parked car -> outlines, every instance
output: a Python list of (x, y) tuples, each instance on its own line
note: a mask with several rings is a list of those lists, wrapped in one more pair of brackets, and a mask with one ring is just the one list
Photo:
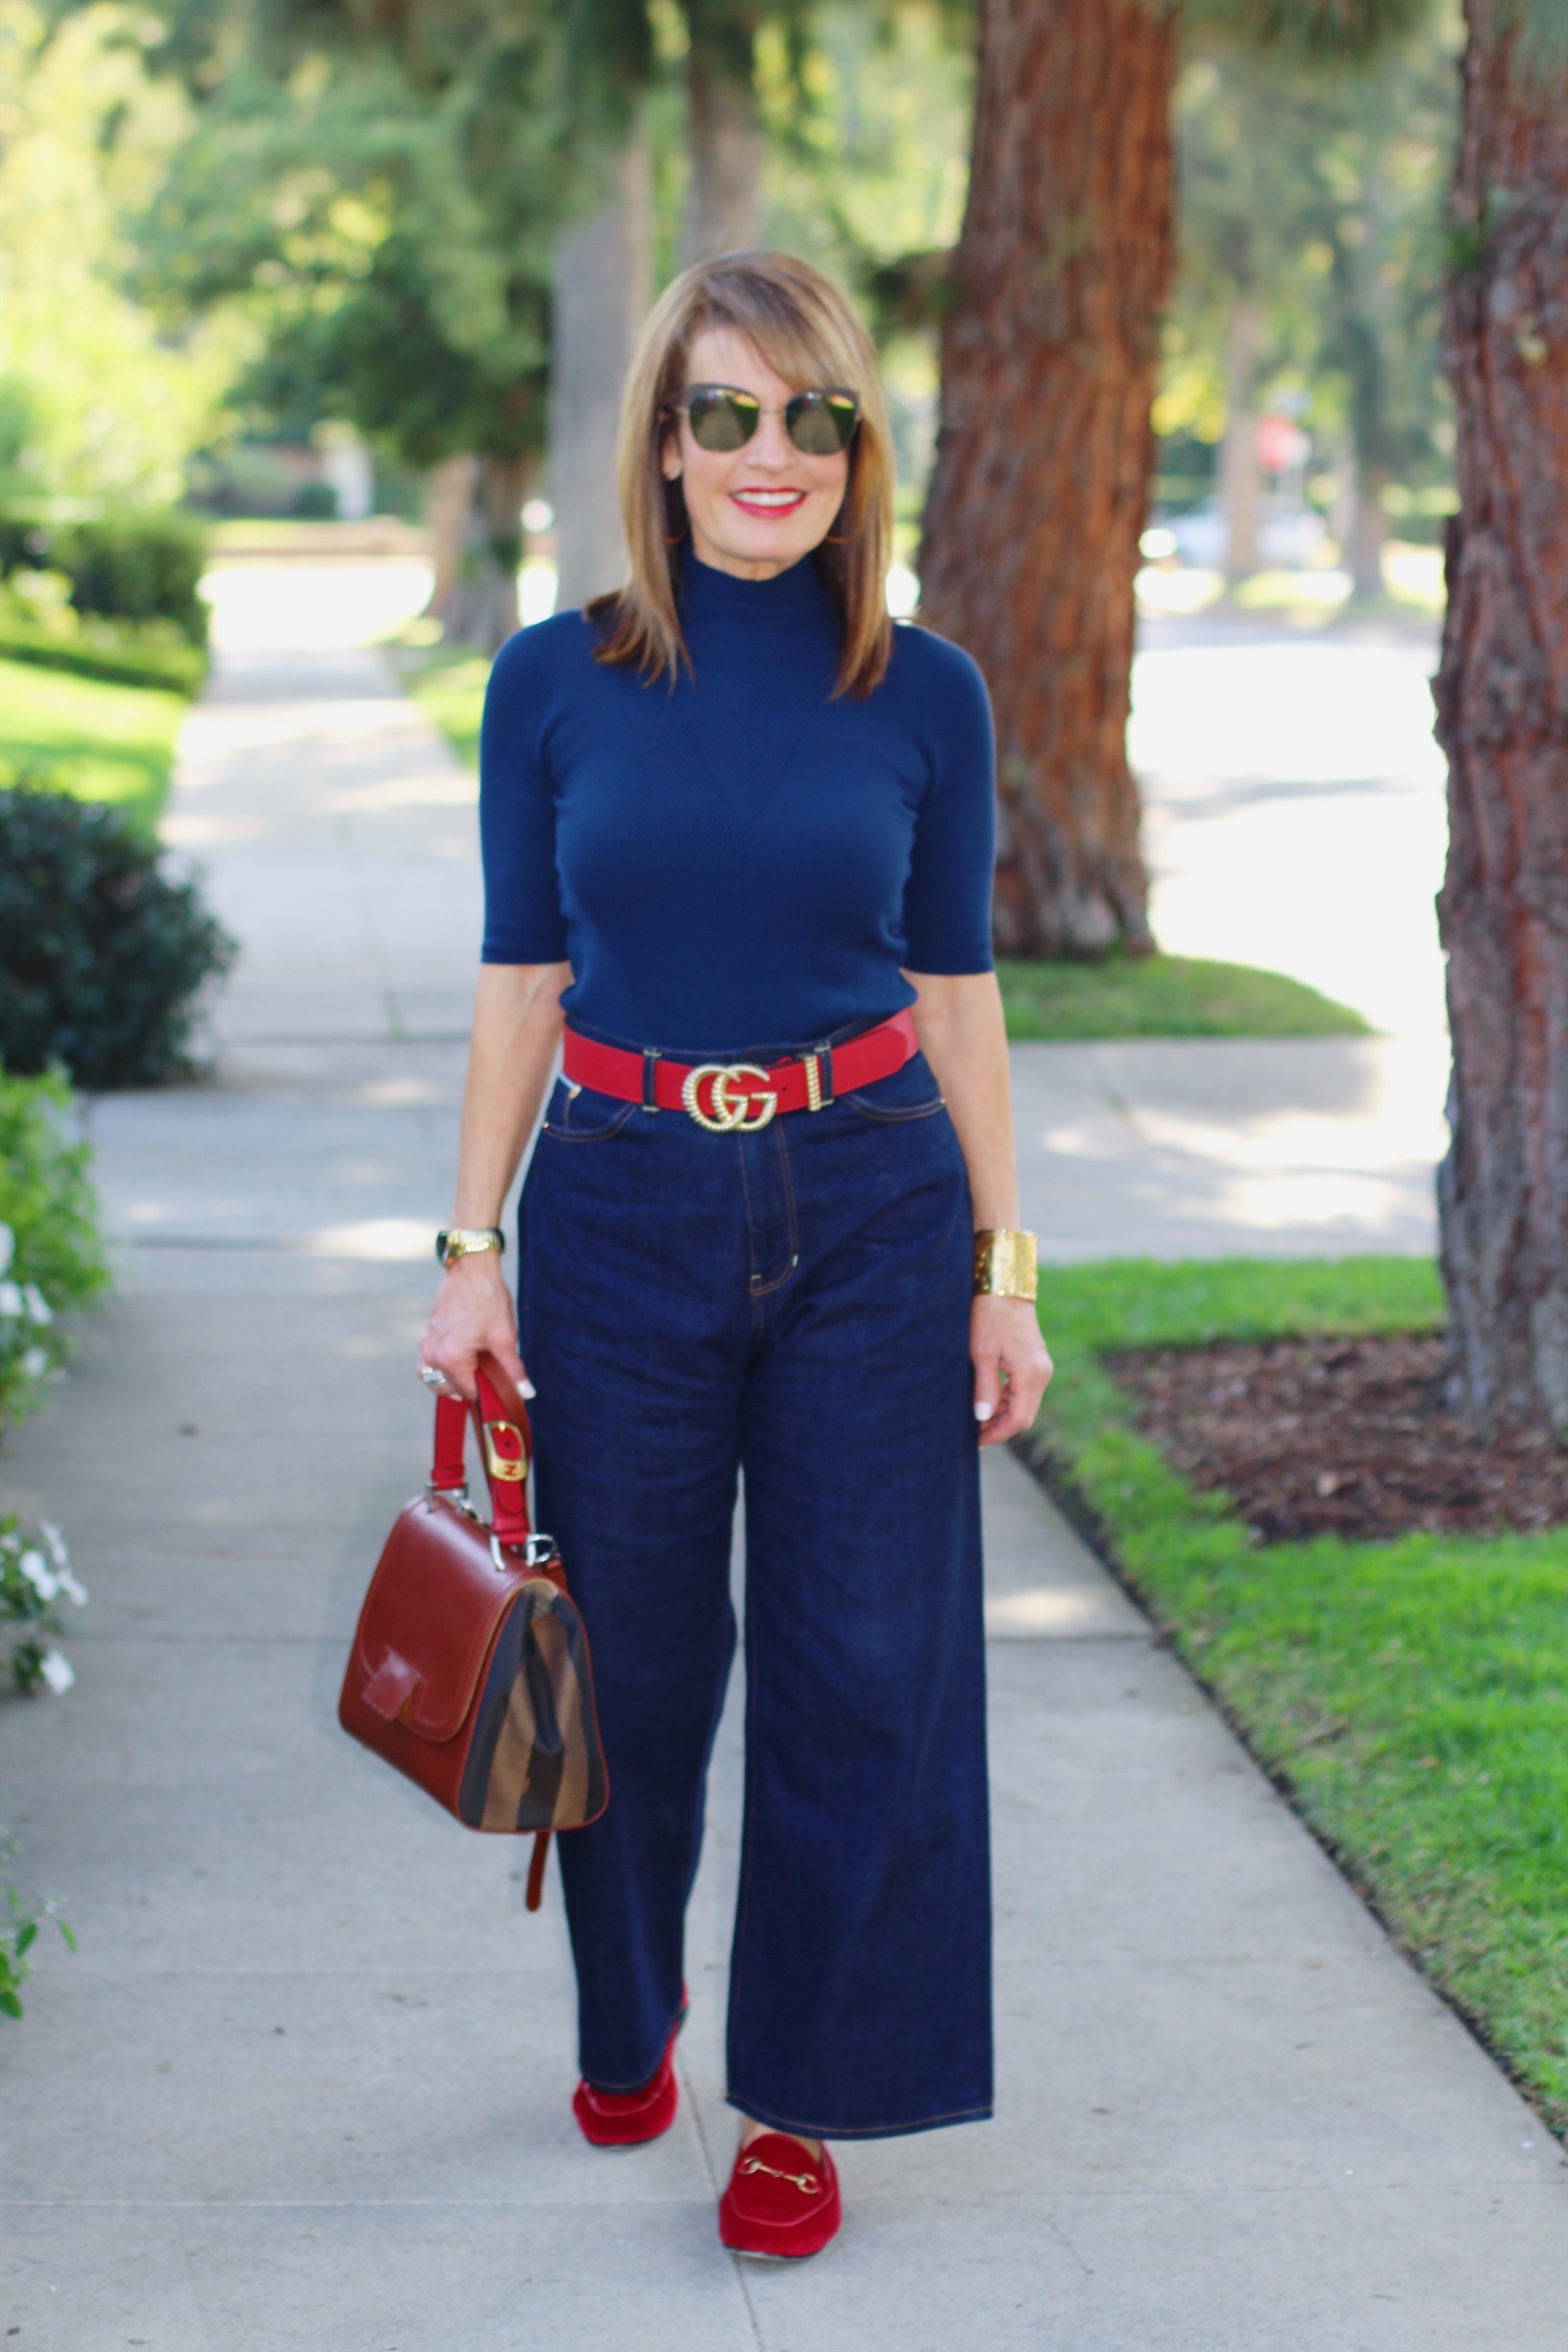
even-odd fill
[[(1262, 502), (1258, 531), (1259, 563), (1269, 568), (1299, 569), (1316, 561), (1329, 534), (1323, 517), (1310, 505), (1276, 506), (1266, 499)], [(1225, 514), (1217, 500), (1211, 500), (1184, 514), (1161, 517), (1155, 527), (1174, 541), (1174, 551), (1183, 564), (1222, 570), (1226, 561), (1228, 531)]]

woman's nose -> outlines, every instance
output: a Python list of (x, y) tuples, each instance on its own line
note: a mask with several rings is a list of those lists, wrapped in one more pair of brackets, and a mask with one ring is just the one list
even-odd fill
[(782, 414), (765, 410), (753, 436), (749, 452), (754, 462), (775, 470), (787, 467), (792, 460), (792, 446), (788, 438)]

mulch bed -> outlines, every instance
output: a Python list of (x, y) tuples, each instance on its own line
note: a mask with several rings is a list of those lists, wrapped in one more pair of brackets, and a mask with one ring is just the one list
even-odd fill
[(1110, 1356), (1107, 1366), (1136, 1403), (1139, 1425), (1195, 1487), (1227, 1489), (1261, 1540), (1279, 1542), (1331, 1532), (1351, 1539), (1386, 1538), (1410, 1531), (1537, 1530), (1568, 1522), (1568, 1451), (1549, 1437), (1525, 1432), (1483, 1438), (1443, 1406), (1443, 1337), (1426, 1334), (1355, 1338), (1323, 1337), (1143, 1350)]

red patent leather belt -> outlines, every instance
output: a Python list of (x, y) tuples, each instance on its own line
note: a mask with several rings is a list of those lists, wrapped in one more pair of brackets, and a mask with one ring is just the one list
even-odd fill
[(689, 1065), (667, 1059), (655, 1050), (637, 1052), (601, 1043), (566, 1028), (562, 1067), (567, 1081), (620, 1100), (641, 1104), (646, 1110), (683, 1110), (700, 1127), (717, 1133), (753, 1132), (767, 1125), (777, 1113), (828, 1108), (838, 1096), (863, 1088), (898, 1071), (919, 1050), (913, 1017), (907, 1009), (850, 1041), (764, 1066), (746, 1062)]

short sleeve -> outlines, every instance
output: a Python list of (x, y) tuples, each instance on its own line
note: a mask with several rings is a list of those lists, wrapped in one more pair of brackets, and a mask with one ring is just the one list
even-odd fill
[(551, 649), (540, 641), (551, 635), (554, 625), (546, 623), (512, 637), (497, 656), (487, 687), (479, 740), (479, 822), (485, 907), (481, 961), (499, 964), (549, 964), (566, 961), (568, 952), (556, 861), (554, 793), (542, 747), (551, 697)]
[(991, 707), (982, 674), (971, 659), (955, 647), (921, 630), (919, 649), (929, 676), (921, 680), (922, 731), (928, 746), (932, 776), (918, 814), (905, 903), (907, 970), (953, 975), (992, 970), (992, 906), (995, 848), (994, 746)]

